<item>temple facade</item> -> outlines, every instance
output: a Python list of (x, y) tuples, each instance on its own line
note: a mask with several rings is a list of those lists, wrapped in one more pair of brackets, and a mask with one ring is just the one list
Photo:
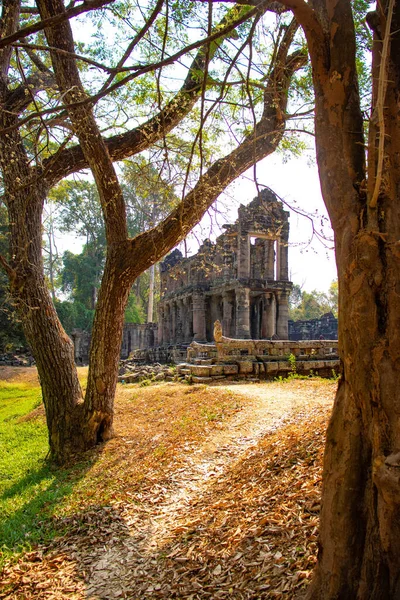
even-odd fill
[(161, 263), (161, 298), (158, 309), (158, 323), (157, 342), (159, 346), (212, 341), (214, 321), (218, 320), (222, 323), (223, 335), (243, 339), (288, 339), (288, 298), (292, 285), (288, 278), (288, 258), (289, 214), (271, 190), (265, 189), (247, 206), (240, 205), (235, 223), (224, 226), (225, 231), (213, 244), (208, 240), (204, 241), (197, 254), (185, 259), (179, 250), (175, 250)]

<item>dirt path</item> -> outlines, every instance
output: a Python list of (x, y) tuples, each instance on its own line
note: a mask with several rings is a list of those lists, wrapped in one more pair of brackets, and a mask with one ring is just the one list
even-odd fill
[(296, 419), (304, 419), (311, 407), (331, 406), (334, 392), (332, 385), (321, 389), (321, 385), (306, 385), (295, 381), (290, 384), (250, 384), (218, 386), (218, 389), (226, 389), (245, 400), (243, 408), (225, 425), (211, 433), (199, 447), (188, 449), (184, 458), (184, 464), (180, 463), (179, 468), (170, 478), (167, 488), (153, 498), (147, 498), (147, 503), (140, 507), (124, 507), (123, 518), (128, 529), (122, 537), (86, 556), (85, 562), (87, 571), (88, 585), (87, 593), (89, 597), (105, 599), (117, 597), (135, 598), (150, 597), (169, 597), (156, 594), (157, 588), (148, 583), (155, 579), (155, 566), (163, 549), (168, 546), (171, 537), (187, 519), (198, 498), (202, 498), (215, 480), (223, 478), (225, 473), (258, 442), (261, 437)]
[[(316, 380), (293, 380), (289, 383), (233, 384), (212, 387), (165, 383), (144, 388), (139, 385), (118, 387), (115, 416), (116, 437), (103, 447), (95, 451), (95, 460), (56, 514), (55, 524), (60, 533), (50, 543), (24, 555), (7, 567), (7, 583), (13, 590), (0, 597), (9, 600), (109, 600), (115, 598), (181, 600), (291, 600), (307, 585), (316, 557), (322, 449), (327, 416), (334, 398), (335, 383)], [(37, 383), (35, 371), (28, 368), (21, 377), (29, 386)], [(11, 369), (0, 371), (0, 378), (12, 381), (18, 376)]]

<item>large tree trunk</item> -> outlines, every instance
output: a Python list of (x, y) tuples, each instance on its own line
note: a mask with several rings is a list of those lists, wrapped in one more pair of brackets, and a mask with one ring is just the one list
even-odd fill
[[(7, 142), (1, 145), (0, 160), (4, 177), (5, 193), (4, 199), (7, 205), (10, 231), (10, 263), (5, 265), (8, 272), (12, 296), (20, 318), (25, 335), (36, 361), (46, 413), (49, 436), (49, 445), (55, 460), (61, 462), (70, 454), (84, 449), (78, 426), (83, 400), (74, 360), (74, 349), (59, 320), (45, 281), (42, 256), (42, 211), (48, 188), (42, 183), (38, 183), (36, 179), (37, 175), (31, 169), (18, 132), (14, 131), (7, 136)], [(16, 118), (2, 112), (1, 126), (5, 127), (13, 123)]]
[[(317, 153), (323, 193), (334, 227), (339, 286), (339, 347), (342, 364), (342, 373), (328, 430), (324, 461), (322, 501), (318, 563), (314, 579), (306, 595), (309, 600), (398, 600), (400, 596), (400, 388), (398, 379), (400, 363), (400, 125), (399, 121), (400, 47), (400, 6), (396, 6), (392, 31), (392, 45), (385, 81), (387, 85), (384, 102), (385, 123), (383, 128), (374, 111), (370, 129), (367, 178), (363, 165), (360, 112), (353, 59), (355, 55), (349, 2), (339, 2), (333, 7), (327, 1), (327, 14), (320, 10), (321, 23), (329, 14), (330, 24), (327, 29), (333, 37), (339, 32), (328, 61), (330, 68), (325, 74), (313, 55), (315, 68)], [(375, 16), (377, 27), (373, 64), (374, 90), (373, 107), (376, 107), (382, 46), (386, 20), (383, 12)], [(378, 172), (380, 136), (384, 136), (383, 177), (379, 183)], [(376, 204), (372, 200), (377, 179), (379, 192)]]
[(400, 349), (399, 327), (400, 301), (397, 291), (400, 279), (400, 261), (390, 261), (379, 237), (363, 229), (354, 237), (349, 235), (345, 244), (339, 244), (338, 258), (340, 290), (339, 311), (340, 316), (339, 335), (343, 370), (327, 435), (324, 463), (319, 555), (316, 576), (308, 595), (312, 600), (397, 600), (400, 596), (400, 500), (399, 471), (400, 397), (398, 380)]
[[(21, 319), (25, 335), (35, 358), (41, 385), (49, 434), (49, 444), (56, 461), (62, 461), (68, 454), (82, 450), (83, 446), (78, 436), (79, 408), (82, 403), (82, 392), (78, 379), (74, 359), (74, 350), (72, 342), (63, 329), (52, 302), (43, 273), (41, 246), (41, 209), (43, 200), (36, 191), (30, 194), (27, 202), (26, 189), (9, 200), (9, 210), (12, 234), (11, 239), (19, 241), (11, 245), (11, 253), (12, 259), (10, 265), (13, 270), (10, 284), (10, 288)], [(60, 428), (60, 422), (65, 425)]]
[(82, 427), (87, 431), (85, 438), (94, 445), (97, 441), (104, 441), (110, 438), (113, 432), (113, 410), (119, 363), (125, 311), (133, 276), (121, 269), (123, 248), (113, 245), (108, 248), (106, 263), (99, 294), (92, 334), (87, 392), (85, 398), (85, 417)]

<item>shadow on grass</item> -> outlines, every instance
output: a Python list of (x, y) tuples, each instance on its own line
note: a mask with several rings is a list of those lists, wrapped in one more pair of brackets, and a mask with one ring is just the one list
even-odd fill
[(56, 535), (64, 533), (59, 531), (57, 521), (54, 517), (61, 503), (74, 492), (75, 486), (83, 477), (96, 460), (96, 454), (91, 452), (91, 456), (69, 468), (59, 468), (48, 462), (43, 461), (43, 465), (28, 472), (8, 488), (6, 488), (0, 498), (4, 508), (0, 513), (0, 551), (5, 559), (15, 553), (39, 543), (45, 543), (50, 540)]

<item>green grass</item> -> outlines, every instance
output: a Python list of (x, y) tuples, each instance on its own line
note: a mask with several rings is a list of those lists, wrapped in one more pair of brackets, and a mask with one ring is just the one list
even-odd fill
[(41, 404), (40, 388), (22, 384), (11, 384), (0, 381), (0, 561), (25, 548), (29, 548), (36, 543), (52, 537), (55, 532), (52, 528), (51, 518), (59, 502), (72, 491), (77, 469), (69, 470), (57, 469), (46, 461), (48, 450), (47, 430), (44, 417), (34, 413), (31, 419), (22, 418), (30, 413)]

